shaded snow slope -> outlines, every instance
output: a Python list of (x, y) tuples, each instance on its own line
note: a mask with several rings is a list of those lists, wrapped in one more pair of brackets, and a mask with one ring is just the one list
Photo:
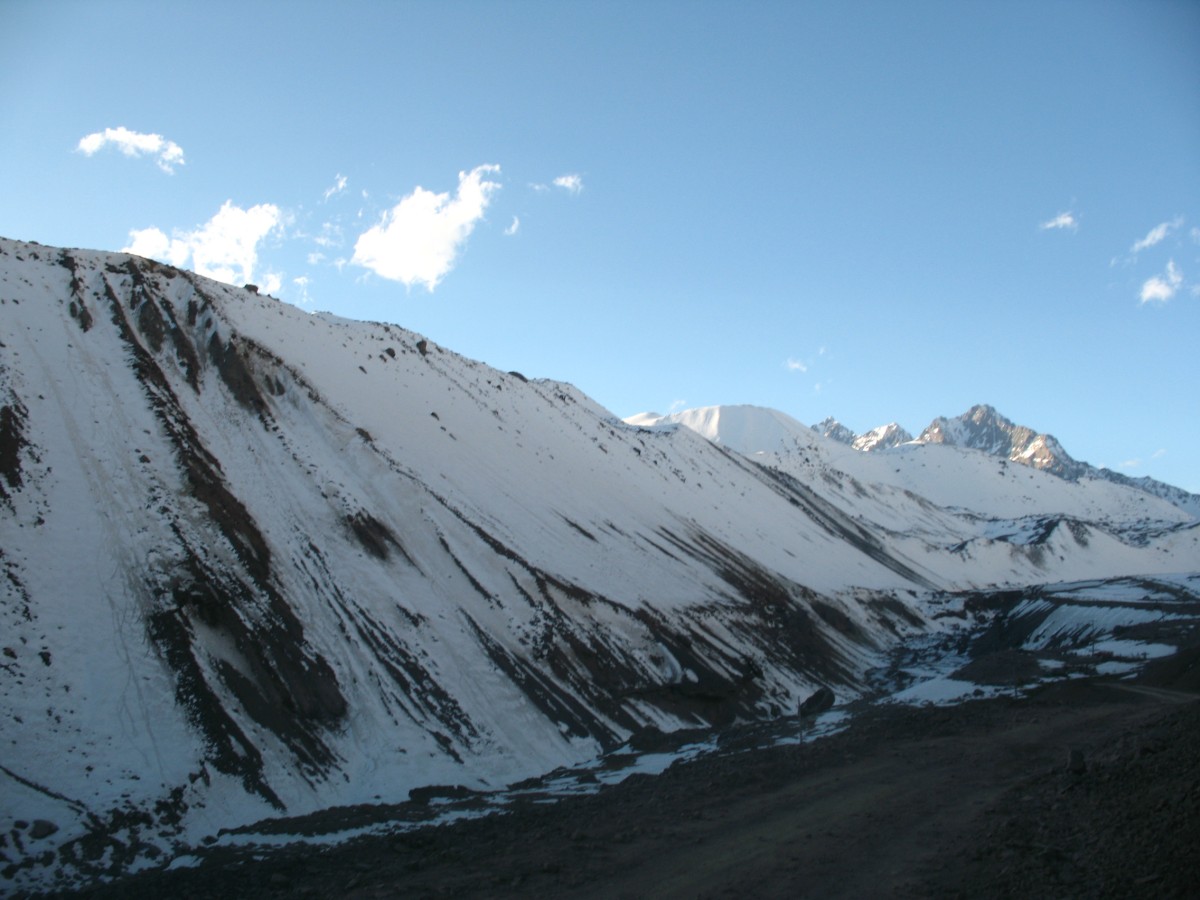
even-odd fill
[(0, 252), (0, 617), (3, 623), (0, 710), (7, 750), (0, 771), (0, 831), (18, 820), (52, 822), (58, 832), (4, 853), (15, 884), (53, 871), (118, 872), (261, 816), (405, 797), (411, 788), (437, 783), (494, 786), (592, 756), (642, 729), (709, 725), (790, 711), (820, 683), (852, 695), (879, 652), (926, 620), (900, 601), (935, 583), (933, 575), (797, 482), (762, 468), (684, 429), (648, 430), (623, 424), (568, 385), (497, 372), (394, 326), (312, 316), (274, 300), (128, 255), (73, 251), (3, 240)]

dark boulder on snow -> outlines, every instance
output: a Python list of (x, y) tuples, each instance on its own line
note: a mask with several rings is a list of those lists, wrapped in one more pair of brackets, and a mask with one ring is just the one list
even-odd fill
[(809, 716), (818, 714), (832, 708), (835, 702), (836, 698), (832, 690), (827, 687), (822, 686), (801, 703), (797, 713), (802, 716)]
[(42, 839), (51, 836), (59, 830), (58, 826), (54, 823), (45, 819), (35, 819), (29, 829), (29, 836), (34, 839)]

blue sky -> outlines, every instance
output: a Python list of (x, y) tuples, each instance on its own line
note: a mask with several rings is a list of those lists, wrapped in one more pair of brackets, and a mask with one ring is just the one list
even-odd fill
[(253, 280), (303, 308), (397, 323), (498, 368), (573, 382), (619, 416), (724, 402), (776, 407), (809, 424), (832, 414), (858, 432), (895, 419), (911, 431), (985, 401), (1019, 422), (1054, 433), (1076, 458), (1200, 491), (1200, 4), (1193, 2), (588, 2), (154, 3), (3, 0), (0, 16), (0, 235), (51, 244), (142, 252), (238, 282)]

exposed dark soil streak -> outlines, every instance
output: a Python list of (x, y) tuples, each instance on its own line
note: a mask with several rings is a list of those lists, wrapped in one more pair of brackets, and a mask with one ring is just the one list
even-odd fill
[(245, 852), (215, 854), (199, 869), (145, 874), (91, 894), (96, 897), (575, 897), (1084, 897), (1191, 896), (1200, 864), (1200, 697), (1196, 693), (1199, 668), (1195, 652), (1150, 669), (1140, 682), (1076, 681), (1043, 688), (1026, 697), (976, 701), (949, 708), (868, 707), (847, 731), (815, 742), (708, 757), (672, 767), (659, 777), (636, 775), (591, 797), (519, 805), (509, 814), (356, 841), (327, 851), (290, 847), (258, 861)]

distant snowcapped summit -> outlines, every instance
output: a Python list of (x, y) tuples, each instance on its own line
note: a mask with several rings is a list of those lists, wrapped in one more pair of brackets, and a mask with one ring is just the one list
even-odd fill
[(1027, 426), (1017, 425), (999, 413), (991, 405), (979, 404), (954, 419), (939, 417), (933, 420), (916, 440), (925, 443), (938, 443), (978, 450), (1073, 480), (1083, 476), (1087, 467), (1068, 455), (1056, 438), (1049, 434), (1036, 432)]
[(1072, 458), (1052, 435), (1013, 423), (989, 405), (979, 404), (955, 419), (937, 418), (917, 437), (918, 442), (943, 444), (977, 450), (1056, 475), (1069, 481), (1097, 479), (1131, 487), (1167, 501), (1194, 516), (1200, 517), (1200, 496), (1148, 477), (1134, 478)]
[(913, 441), (913, 436), (909, 432), (894, 422), (873, 429), (857, 437), (850, 444), (855, 449), (865, 451), (885, 449)]
[(1137, 479), (1077, 460), (1070, 456), (1054, 436), (1011, 421), (988, 404), (977, 404), (958, 417), (937, 417), (916, 438), (895, 422), (858, 435), (832, 416), (807, 428), (779, 411), (755, 406), (713, 406), (684, 411), (661, 417), (648, 412), (625, 420), (629, 424), (644, 426), (669, 423), (681, 424), (716, 443), (745, 454), (784, 454), (811, 449), (813, 437), (820, 442), (820, 436), (862, 452), (884, 451), (907, 443), (934, 444), (980, 452), (1049, 473), (1070, 482), (1096, 479), (1130, 487), (1166, 501), (1196, 518), (1200, 518), (1200, 496), (1147, 477)]
[(651, 413), (644, 413), (626, 418), (624, 423), (644, 427), (672, 424), (683, 425), (711, 441), (743, 454), (752, 454), (761, 452), (786, 453), (811, 444), (811, 432), (801, 423), (777, 410), (750, 405), (718, 405), (687, 410), (662, 416)]
[(826, 437), (843, 444), (852, 445), (856, 438), (854, 432), (833, 417), (828, 417), (822, 421), (813, 425), (812, 429)]

